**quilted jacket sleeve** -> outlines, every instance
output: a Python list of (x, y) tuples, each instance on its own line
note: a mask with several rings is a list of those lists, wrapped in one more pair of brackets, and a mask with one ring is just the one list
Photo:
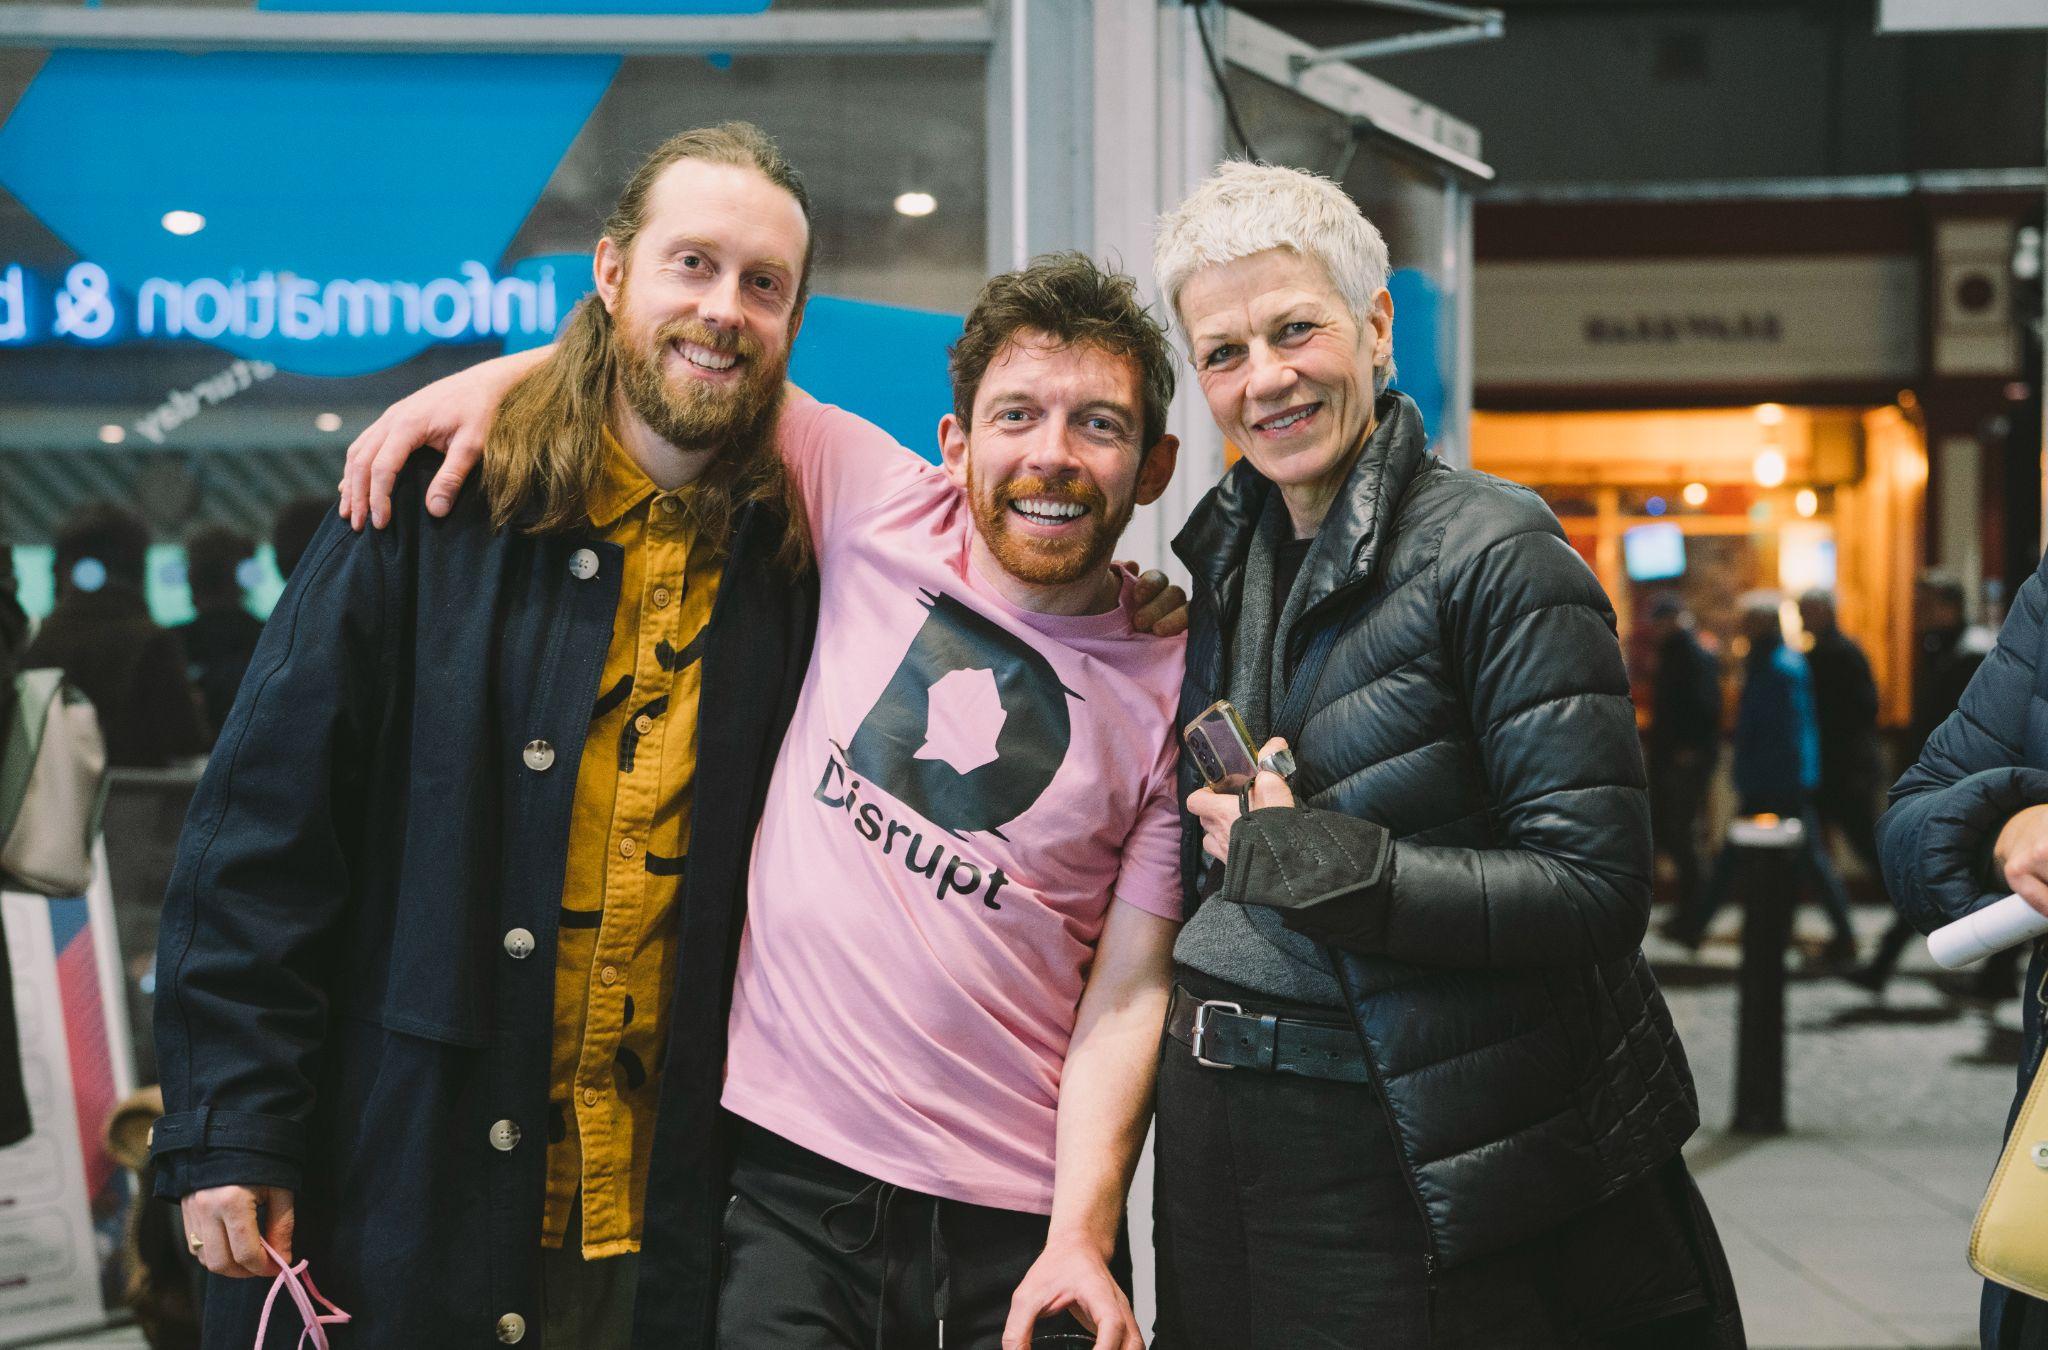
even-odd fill
[(1484, 773), (1494, 847), (1481, 848), (1396, 844), (1382, 950), (1399, 959), (1445, 966), (1531, 966), (1577, 964), (1623, 957), (1638, 947), (1648, 922), (1652, 859), (1645, 774), (1613, 612), (1592, 571), (1570, 547), (1547, 507), (1524, 489), (1481, 482), (1448, 524), (1437, 555), (1438, 628)]
[(1995, 648), (1965, 688), (1958, 708), (1932, 732), (1916, 761), (1891, 790), (1891, 806), (1877, 826), (1887, 890), (1901, 914), (1925, 933), (2007, 894), (2007, 889), (1992, 865), (1991, 850), (1999, 829), (2017, 811), (2048, 801), (2048, 767), (2030, 761), (2024, 751), (2024, 732), (2034, 691), (2044, 618), (2048, 618), (2048, 562), (2021, 588)]

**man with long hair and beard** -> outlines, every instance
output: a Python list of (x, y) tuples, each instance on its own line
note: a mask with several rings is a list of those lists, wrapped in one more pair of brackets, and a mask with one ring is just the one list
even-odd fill
[(556, 1348), (631, 1344), (637, 1296), (641, 1344), (704, 1344), (714, 1306), (727, 1139), (718, 1122), (730, 962), (738, 939), (748, 843), (810, 651), (817, 606), (806, 536), (769, 440), (809, 276), (810, 221), (804, 186), (769, 139), (731, 123), (670, 138), (632, 175), (595, 251), (596, 292), (509, 397), (496, 424), (482, 490), (429, 513), (426, 466), (399, 479), (385, 530), (360, 534), (331, 518), (308, 549), (265, 633), (191, 810), (162, 918), (157, 1031), (168, 1113), (154, 1127), (159, 1195), (181, 1199), (191, 1249), (216, 1277), (207, 1281), (206, 1345), (249, 1346), (279, 1264), (307, 1260), (322, 1292), (353, 1314), (349, 1344), (389, 1350), (544, 1342)]

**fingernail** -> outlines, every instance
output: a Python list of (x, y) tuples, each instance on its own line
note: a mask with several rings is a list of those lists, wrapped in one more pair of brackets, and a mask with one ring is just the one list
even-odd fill
[(450, 502), (448, 497), (440, 494), (429, 498), (428, 502), (429, 510), (436, 514), (444, 514), (449, 508)]

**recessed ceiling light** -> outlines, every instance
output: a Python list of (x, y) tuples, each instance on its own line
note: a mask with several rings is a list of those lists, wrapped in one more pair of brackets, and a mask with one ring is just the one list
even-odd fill
[(1707, 502), (1709, 495), (1709, 491), (1706, 485), (1700, 482), (1693, 482), (1686, 485), (1681, 492), (1682, 500), (1690, 507), (1699, 508)]
[(1769, 426), (1779, 425), (1784, 421), (1785, 413), (1783, 406), (1775, 403), (1765, 403), (1757, 406), (1754, 415), (1759, 424)]
[(323, 432), (335, 432), (340, 430), (342, 426), (342, 418), (338, 414), (331, 412), (324, 412), (317, 415), (314, 421), (316, 428)]
[(112, 445), (121, 444), (125, 439), (125, 429), (119, 424), (107, 424), (100, 427), (98, 433), (98, 438), (103, 444)]
[(1797, 494), (1795, 500), (1796, 510), (1801, 517), (1811, 518), (1817, 515), (1819, 503), (1818, 495), (1812, 488), (1803, 488)]
[(161, 219), (161, 224), (166, 231), (179, 236), (187, 236), (195, 234), (205, 228), (207, 222), (204, 216), (194, 211), (178, 209), (166, 212)]
[(920, 191), (904, 192), (894, 199), (894, 208), (898, 213), (908, 217), (918, 218), (930, 215), (936, 210), (937, 202), (932, 194)]

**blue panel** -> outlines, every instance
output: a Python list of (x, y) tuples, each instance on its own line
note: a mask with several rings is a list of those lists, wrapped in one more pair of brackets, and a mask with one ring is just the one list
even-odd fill
[(962, 334), (963, 317), (817, 295), (809, 301), (804, 325), (792, 357), (791, 380), (822, 401), (838, 404), (878, 424), (903, 444), (934, 462), (938, 461), (938, 421), (952, 409), (946, 350)]
[[(331, 281), (423, 284), (435, 278), (470, 278), (462, 287), (444, 284), (440, 314), (449, 322), (480, 293), (473, 278), (500, 258), (620, 64), (612, 57), (367, 56), (233, 53), (201, 55), (59, 51), (50, 56), (0, 131), (0, 179), (54, 234), (107, 273), (128, 314), (146, 278), (244, 285), (231, 301), (242, 329), (197, 334), (232, 352), (307, 374), (348, 375), (380, 369), (406, 359), (437, 339), (427, 332), (394, 330), (335, 341), (285, 337), (276, 292), (288, 273), (322, 288), (320, 301), (302, 289), (302, 307), (346, 306), (323, 288)], [(170, 210), (198, 211), (208, 222), (197, 234), (176, 237), (160, 224)], [(211, 292), (190, 311), (211, 326), (223, 305)], [(165, 336), (170, 305), (142, 306)]]
[(1446, 406), (1446, 355), (1442, 342), (1442, 296), (1434, 281), (1416, 269), (1400, 269), (1388, 281), (1394, 305), (1393, 351), (1397, 367), (1397, 387), (1416, 402), (1432, 442), (1440, 433)]

